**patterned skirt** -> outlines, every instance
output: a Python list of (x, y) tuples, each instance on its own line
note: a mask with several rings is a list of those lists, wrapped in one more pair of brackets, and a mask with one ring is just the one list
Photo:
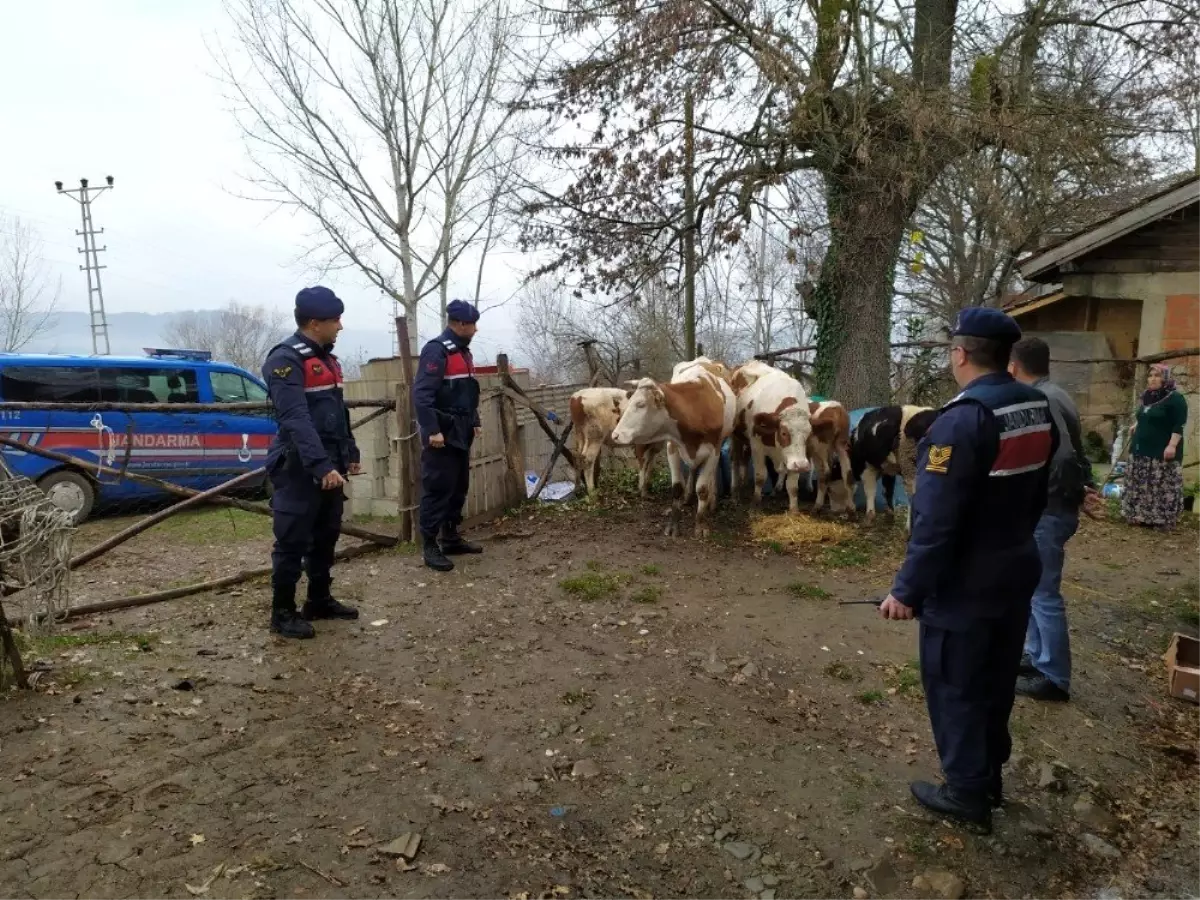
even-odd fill
[(1181, 465), (1177, 460), (1169, 461), (1133, 455), (1125, 476), (1122, 494), (1122, 515), (1131, 524), (1172, 528), (1177, 525), (1183, 506), (1182, 488), (1183, 484)]

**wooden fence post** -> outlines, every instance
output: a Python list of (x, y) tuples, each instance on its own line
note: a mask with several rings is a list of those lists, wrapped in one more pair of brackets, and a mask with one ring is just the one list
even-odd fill
[(417, 509), (420, 502), (420, 487), (418, 446), (420, 441), (417, 428), (412, 388), (415, 377), (415, 368), (406, 316), (400, 315), (395, 319), (404, 377), (398, 390), (405, 396), (397, 395), (397, 412), (400, 426), (401, 456), (399, 496), (400, 534), (402, 540), (416, 542), (419, 532)]
[[(507, 477), (506, 499), (509, 504), (520, 503), (525, 497), (524, 483), (525, 471), (524, 451), (514, 399), (504, 392), (500, 392), (497, 397), (499, 409), (508, 478)], [(502, 353), (497, 356), (497, 369), (503, 383), (511, 379), (508, 357)]]

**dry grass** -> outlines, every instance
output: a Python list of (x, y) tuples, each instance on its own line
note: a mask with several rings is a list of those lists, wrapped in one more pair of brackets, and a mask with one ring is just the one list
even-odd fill
[(774, 543), (790, 546), (803, 546), (815, 544), (839, 544), (850, 540), (856, 536), (856, 531), (847, 525), (815, 518), (802, 514), (797, 515), (779, 514), (756, 518), (751, 521), (751, 529), (754, 539), (761, 542)]

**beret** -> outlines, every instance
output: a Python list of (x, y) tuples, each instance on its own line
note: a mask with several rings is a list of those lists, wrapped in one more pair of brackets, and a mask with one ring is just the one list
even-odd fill
[(302, 289), (296, 296), (295, 309), (297, 314), (313, 319), (322, 320), (336, 319), (344, 313), (344, 303), (329, 289), (322, 286), (316, 286)]
[(456, 299), (449, 302), (447, 306), (447, 317), (449, 320), (472, 324), (477, 322), (480, 316), (478, 309), (469, 302), (460, 299)]
[(992, 340), (1002, 343), (1013, 344), (1021, 338), (1021, 330), (1015, 319), (998, 309), (985, 307), (971, 307), (960, 311), (950, 337), (961, 337), (968, 336)]

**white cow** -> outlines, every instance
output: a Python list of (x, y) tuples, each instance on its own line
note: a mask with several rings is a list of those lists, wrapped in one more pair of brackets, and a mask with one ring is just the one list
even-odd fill
[[(599, 479), (600, 459), (603, 448), (615, 446), (612, 434), (628, 401), (629, 392), (621, 388), (589, 387), (576, 392), (570, 397), (569, 408), (573, 425), (575, 450), (578, 468), (577, 481), (581, 478), (585, 481), (589, 497), (595, 496)], [(657, 455), (664, 445), (660, 443), (636, 444), (634, 449), (639, 471), (639, 491), (642, 497), (648, 496), (650, 475)]]
[(727, 379), (728, 370), (723, 364), (701, 357), (675, 366), (670, 383), (659, 383), (647, 377), (637, 381), (612, 436), (616, 444), (642, 444), (665, 440), (672, 481), (672, 506), (666, 532), (671, 537), (679, 534), (681, 509), (686, 490), (682, 475), (682, 461), (691, 468), (689, 482), (694, 483), (697, 500), (696, 536), (704, 537), (712, 533), (709, 520), (717, 498), (717, 474), (721, 444), (732, 434), (736, 400)]
[(760, 504), (767, 477), (766, 462), (769, 457), (788, 492), (790, 513), (798, 512), (799, 477), (811, 469), (807, 451), (812, 429), (808, 396), (799, 381), (767, 364), (756, 360), (739, 367), (731, 379), (737, 391), (733, 454), (735, 471), (744, 466), (748, 448), (754, 474), (753, 503)]

